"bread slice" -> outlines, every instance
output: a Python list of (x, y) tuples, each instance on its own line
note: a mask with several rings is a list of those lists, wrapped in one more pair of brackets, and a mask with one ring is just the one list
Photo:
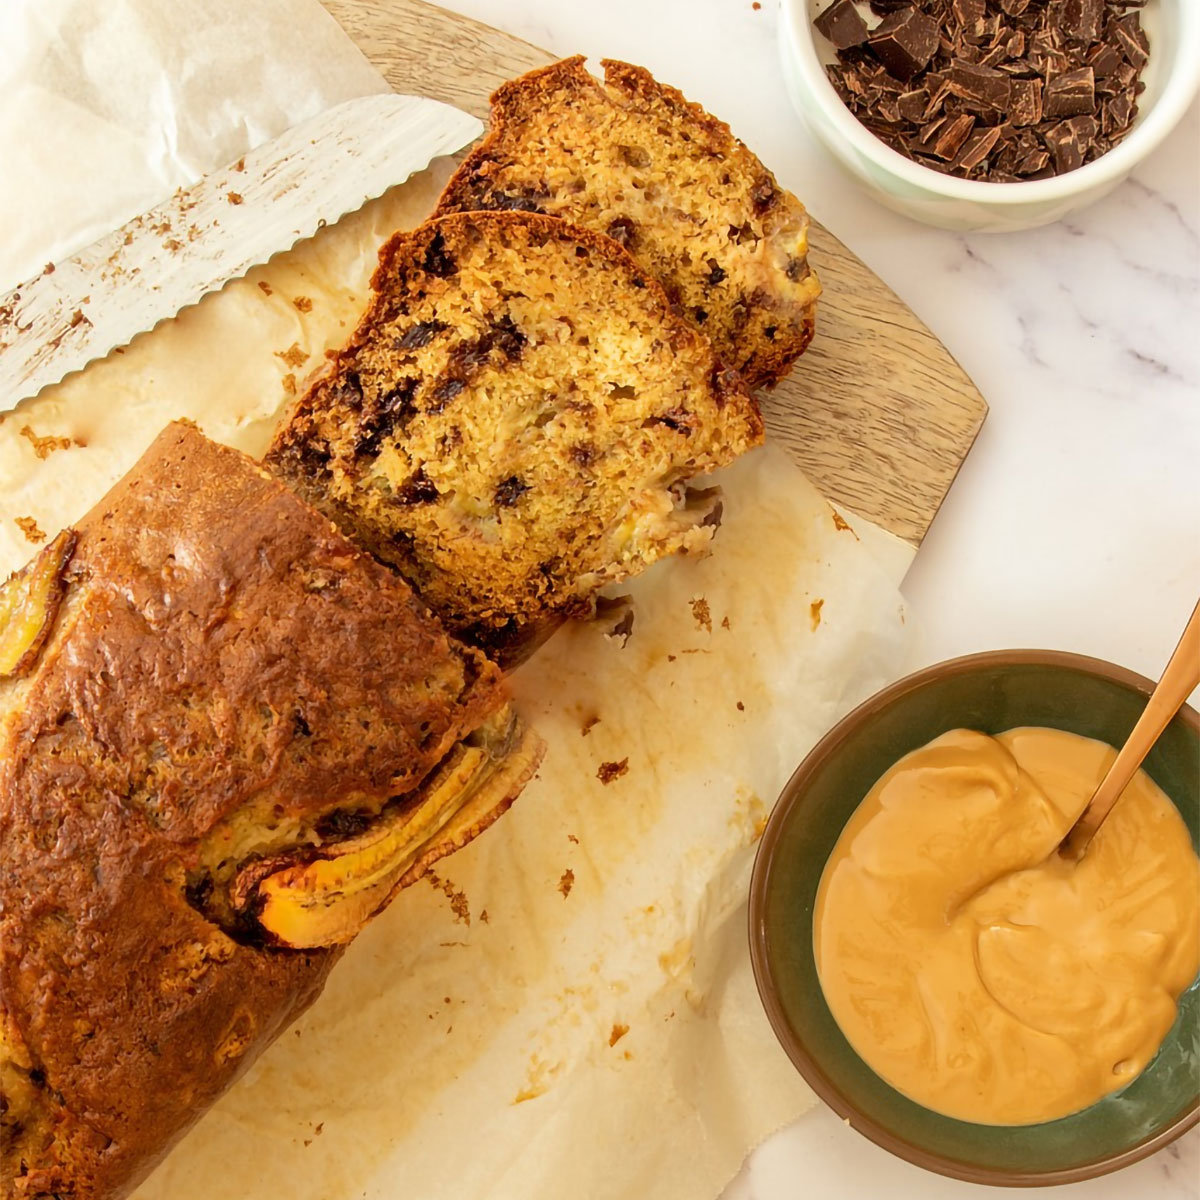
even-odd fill
[(514, 212), (450, 215), (394, 237), (381, 251), (372, 300), (356, 334), (297, 403), (275, 436), (265, 463), (375, 554), (396, 566), (452, 631), (508, 664), (518, 659), (564, 618), (588, 613), (603, 584), (630, 576), (664, 555), (699, 548), (711, 538), (711, 505), (687, 494), (683, 481), (727, 463), (763, 438), (759, 411), (737, 374), (722, 367), (704, 336), (674, 313), (662, 291), (613, 240), (552, 217)]
[(724, 362), (740, 371), (752, 388), (776, 383), (811, 341), (819, 284), (807, 261), (809, 219), (802, 205), (722, 123), (641, 68), (605, 59), (603, 84), (587, 72), (583, 58), (574, 56), (503, 84), (493, 95), (490, 130), (448, 183), (436, 211), (524, 209), (568, 219), (617, 239), (707, 336)]
[(396, 574), (372, 560), (256, 463), (180, 424), (170, 426), (97, 508), (0, 588), (0, 1138), (0, 1196), (107, 1198), (126, 1194), (192, 1122), (318, 993), (342, 945), (396, 890), (505, 811), (539, 757), (510, 718), (501, 676), (478, 652), (454, 643)]

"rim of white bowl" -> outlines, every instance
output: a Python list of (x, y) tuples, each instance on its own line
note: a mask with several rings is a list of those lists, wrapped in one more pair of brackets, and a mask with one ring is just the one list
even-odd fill
[(1002, 183), (960, 179), (913, 162), (881, 141), (856, 119), (837, 94), (818, 59), (806, 0), (779, 0), (786, 35), (794, 51), (793, 60), (842, 137), (861, 154), (897, 178), (937, 196), (989, 205), (1009, 206), (1063, 199), (1126, 175), (1165, 138), (1182, 117), (1200, 87), (1200, 1), (1176, 0), (1175, 7), (1179, 24), (1163, 90), (1152, 108), (1118, 145), (1092, 162), (1050, 179)]

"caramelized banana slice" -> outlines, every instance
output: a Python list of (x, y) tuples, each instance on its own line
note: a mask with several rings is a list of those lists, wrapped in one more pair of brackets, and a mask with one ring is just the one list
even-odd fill
[(50, 631), (64, 592), (63, 573), (75, 547), (76, 531), (68, 529), (63, 531), (24, 567), (0, 586), (0, 679), (22, 675), (31, 670)]
[(295, 948), (309, 948), (348, 943), (371, 917), (383, 908), (396, 890), (414, 880), (431, 862), (461, 845), (508, 805), (540, 761), (543, 744), (510, 709), (502, 711), (502, 722), (482, 731), (481, 744), (459, 743), (414, 797), (385, 809), (362, 834), (322, 847), (305, 862), (270, 860), (243, 867), (233, 886), (233, 904), (242, 914), (252, 915), (270, 943)]

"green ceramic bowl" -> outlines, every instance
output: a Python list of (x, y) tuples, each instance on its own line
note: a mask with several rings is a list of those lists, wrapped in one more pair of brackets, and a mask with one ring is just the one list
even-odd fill
[[(1003, 651), (969, 656), (930, 667), (885, 689), (846, 717), (812, 751), (788, 782), (764, 832), (753, 873), (749, 907), (751, 956), (765, 1010), (782, 1045), (814, 1091), (855, 1128), (886, 1149), (924, 1168), (968, 1181), (992, 1185), (1029, 1186), (1070, 1183), (1116, 1170), (1156, 1151), (1200, 1121), (1200, 980), (1181, 998), (1180, 1017), (1151, 1065), (1126, 1088), (1069, 1117), (1030, 1126), (989, 1126), (955, 1120), (925, 1109), (888, 1085), (859, 1058), (840, 1031), (823, 999), (811, 945), (814, 900), (824, 865), (848, 817), (883, 772), (905, 754), (953, 727), (967, 727), (994, 734), (1020, 725), (1049, 726), (1121, 745), (1154, 687), (1149, 680), (1102, 661), (1071, 654), (1040, 651)], [(1200, 715), (1185, 705), (1147, 758), (1144, 768), (1179, 808), (1196, 842), (1200, 819)]]

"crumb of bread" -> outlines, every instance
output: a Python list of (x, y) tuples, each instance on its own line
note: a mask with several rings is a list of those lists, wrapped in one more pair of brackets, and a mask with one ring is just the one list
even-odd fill
[(627, 757), (618, 761), (607, 761), (600, 764), (597, 773), (597, 777), (601, 783), (606, 785), (626, 774), (629, 768), (629, 759)]
[(19, 429), (19, 434), (24, 437), (30, 442), (37, 457), (44, 460), (54, 451), (69, 449), (73, 443), (70, 437), (46, 436), (38, 435), (28, 424)]
[(45, 542), (47, 535), (40, 528), (33, 516), (15, 517), (15, 522), (22, 531), (27, 541), (34, 544)]

